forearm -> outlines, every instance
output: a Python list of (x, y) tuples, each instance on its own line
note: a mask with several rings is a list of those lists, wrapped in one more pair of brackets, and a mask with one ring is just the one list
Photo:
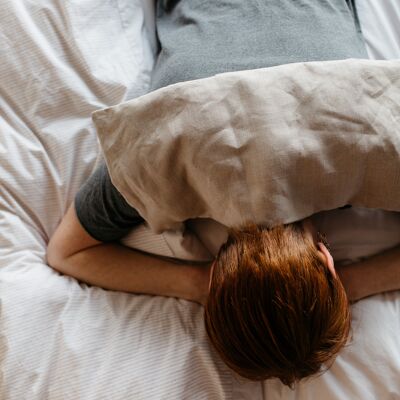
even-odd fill
[(202, 287), (204, 283), (203, 275), (207, 265), (197, 265), (177, 264), (170, 261), (142, 253), (118, 244), (101, 244), (81, 251), (55, 263), (51, 266), (60, 272), (73, 277), (83, 282), (110, 290), (127, 292), (176, 297), (199, 302), (204, 291)]
[(336, 268), (342, 282), (351, 301), (355, 301), (360, 299), (366, 297), (383, 292), (396, 290), (400, 290), (400, 246), (394, 248), (356, 263)]

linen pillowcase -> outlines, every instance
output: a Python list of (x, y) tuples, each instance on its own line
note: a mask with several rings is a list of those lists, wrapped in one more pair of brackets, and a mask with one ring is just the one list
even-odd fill
[(195, 218), (210, 218), (226, 226), (238, 226), (249, 221), (269, 226), (296, 221), (320, 211), (334, 209), (346, 204), (400, 211), (400, 61), (348, 60), (289, 64), (276, 67), (219, 74), (212, 77), (175, 84), (155, 91), (130, 101), (92, 113), (112, 181), (128, 202), (134, 206), (156, 233), (182, 228), (183, 221)]

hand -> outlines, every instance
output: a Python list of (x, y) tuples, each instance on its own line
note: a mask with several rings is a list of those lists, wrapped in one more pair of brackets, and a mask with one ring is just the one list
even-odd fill
[(206, 263), (208, 264), (200, 265), (195, 267), (197, 272), (197, 278), (193, 285), (195, 285), (194, 290), (194, 296), (193, 301), (194, 301), (205, 306), (208, 296), (211, 270), (213, 262)]

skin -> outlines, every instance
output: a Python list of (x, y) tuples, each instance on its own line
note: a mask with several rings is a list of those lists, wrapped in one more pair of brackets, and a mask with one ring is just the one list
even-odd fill
[[(48, 264), (54, 269), (63, 274), (71, 276), (82, 282), (109, 290), (182, 298), (187, 300), (196, 302), (204, 305), (208, 296), (212, 263), (202, 264), (196, 264), (185, 262), (179, 262), (136, 251), (115, 243), (102, 243), (92, 238), (79, 223), (73, 203), (51, 238), (48, 246), (47, 257)], [(310, 220), (306, 219), (303, 223), (306, 234), (316, 243), (321, 259), (335, 276), (336, 273), (342, 282), (351, 302), (382, 292), (400, 289), (400, 245), (394, 248), (353, 264), (335, 267), (332, 257), (323, 243), (317, 241), (318, 235)]]
[(336, 276), (336, 273), (333, 258), (326, 246), (322, 242), (318, 242), (316, 238), (317, 238), (317, 231), (310, 218), (305, 218), (302, 223), (304, 230), (307, 236), (311, 238), (316, 244), (321, 259), (334, 276)]
[(375, 255), (361, 261), (345, 265), (334, 266), (334, 262), (332, 257), (325, 245), (317, 240), (318, 236), (310, 218), (303, 220), (303, 226), (304, 230), (309, 237), (314, 240), (319, 250), (321, 258), (335, 277), (337, 274), (345, 289), (350, 302), (354, 302), (369, 296), (384, 292), (396, 290), (400, 289), (400, 245)]
[(92, 238), (81, 225), (77, 217), (73, 202), (50, 240), (47, 251), (47, 262), (54, 269), (63, 274), (71, 276), (84, 283), (110, 290), (132, 293), (156, 295), (181, 298), (203, 304), (206, 300), (209, 275), (209, 270), (208, 266), (184, 262), (178, 262), (137, 251), (116, 243), (103, 243)]

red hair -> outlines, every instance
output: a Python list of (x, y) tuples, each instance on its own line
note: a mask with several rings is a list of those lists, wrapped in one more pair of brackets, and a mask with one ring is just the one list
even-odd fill
[(301, 224), (297, 223), (268, 229), (252, 224), (240, 229), (231, 229), (227, 241), (221, 248), (213, 267), (208, 298), (205, 308), (205, 328), (212, 344), (226, 364), (240, 375), (252, 380), (262, 380), (275, 377), (291, 388), (296, 380), (319, 373), (322, 365), (330, 361), (346, 343), (350, 329), (350, 311), (348, 299), (339, 278), (335, 277), (321, 259), (314, 242), (305, 235)]

